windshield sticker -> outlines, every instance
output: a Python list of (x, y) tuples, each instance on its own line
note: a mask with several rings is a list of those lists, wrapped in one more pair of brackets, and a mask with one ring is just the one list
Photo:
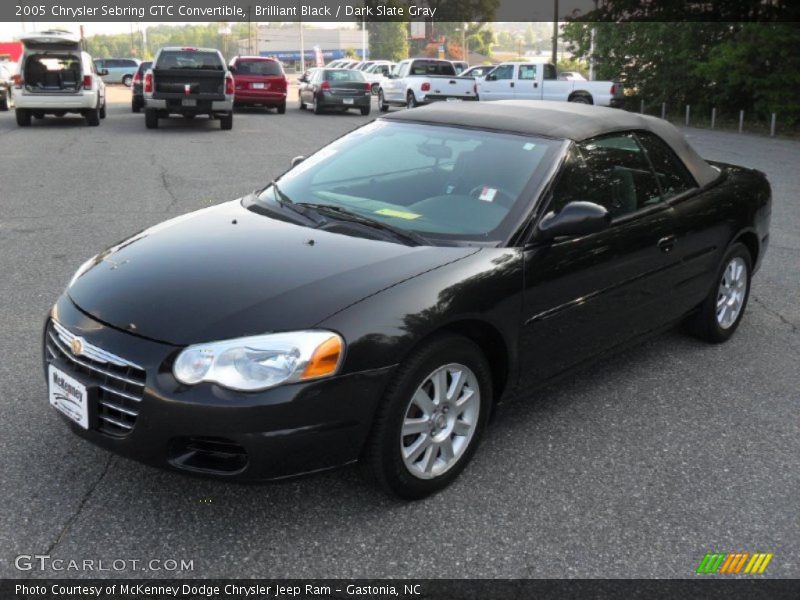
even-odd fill
[(483, 187), (480, 194), (479, 199), (486, 202), (492, 202), (494, 199), (497, 192), (496, 188), (487, 187)]
[(413, 220), (421, 217), (422, 215), (410, 212), (398, 210), (387, 208), (383, 208), (374, 212), (377, 214), (408, 220)]

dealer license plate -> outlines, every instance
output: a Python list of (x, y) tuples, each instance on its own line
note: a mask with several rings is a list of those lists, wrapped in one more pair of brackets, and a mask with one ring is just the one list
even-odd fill
[(49, 364), (48, 373), (49, 403), (86, 430), (89, 426), (88, 405), (88, 395), (86, 386), (54, 366)]
[(182, 106), (187, 107), (196, 107), (197, 105), (197, 100), (195, 99), (183, 99), (181, 102)]
[(354, 99), (350, 98), (344, 98), (343, 101), (344, 104), (350, 105), (354, 104)]
[(266, 84), (258, 82), (260, 83), (252, 83), (251, 86), (252, 89), (265, 89), (265, 85)]

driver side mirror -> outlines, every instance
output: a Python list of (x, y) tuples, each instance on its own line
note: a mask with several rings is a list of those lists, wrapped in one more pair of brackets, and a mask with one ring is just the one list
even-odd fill
[(237, 69), (235, 65), (230, 65), (228, 68), (228, 70), (232, 73), (236, 73)]
[(545, 215), (539, 223), (535, 236), (536, 241), (542, 241), (551, 240), (557, 237), (574, 237), (586, 235), (600, 231), (608, 227), (611, 221), (611, 216), (606, 208), (595, 203), (584, 201), (573, 201), (565, 205), (558, 213), (550, 212)]
[(109, 73), (108, 69), (103, 68), (98, 70), (97, 74), (102, 77), (103, 76), (107, 76)]
[(293, 168), (305, 160), (305, 156), (299, 155), (291, 159), (290, 164), (291, 168)]
[(495, 81), (497, 80), (497, 76), (494, 74), (487, 74), (485, 78), (486, 81)]

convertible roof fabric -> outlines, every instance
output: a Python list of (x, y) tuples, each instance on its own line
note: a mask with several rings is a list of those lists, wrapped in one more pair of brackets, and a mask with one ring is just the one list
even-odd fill
[(661, 119), (617, 109), (575, 103), (528, 100), (504, 100), (489, 102), (441, 102), (418, 108), (392, 113), (381, 118), (388, 120), (469, 127), (581, 141), (601, 135), (618, 131), (641, 130), (651, 131), (665, 141), (683, 161), (701, 187), (718, 178), (719, 173), (696, 153), (679, 130), (671, 124)]

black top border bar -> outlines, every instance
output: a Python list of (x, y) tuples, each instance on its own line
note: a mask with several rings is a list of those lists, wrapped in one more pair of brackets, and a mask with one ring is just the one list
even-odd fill
[(653, 21), (658, 22), (714, 21), (737, 22), (800, 22), (800, 3), (794, 0), (645, 0), (319, 0), (3, 0), (0, 4), (0, 21), (87, 22), (119, 21), (182, 22), (203, 22), (226, 21), (232, 22), (295, 21), (319, 22), (399, 21), (471, 22), (552, 22), (555, 15), (559, 21), (576, 20), (591, 22)]

